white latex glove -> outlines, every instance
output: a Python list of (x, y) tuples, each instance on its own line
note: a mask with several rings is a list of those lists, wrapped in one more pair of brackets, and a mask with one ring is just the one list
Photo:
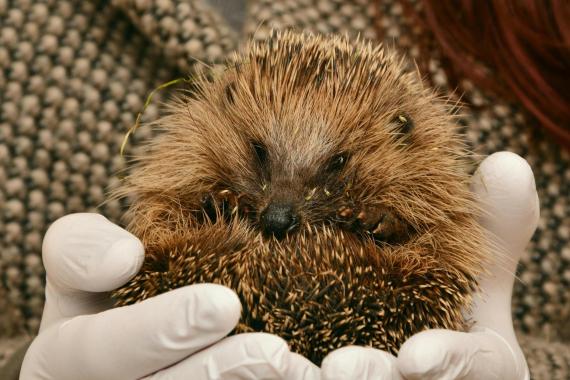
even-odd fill
[(525, 160), (513, 153), (499, 152), (487, 157), (474, 175), (472, 188), (479, 199), (485, 215), (482, 219), (483, 226), (487, 229), (494, 252), (494, 262), (488, 267), (490, 274), (480, 280), (481, 291), (476, 297), (470, 317), (476, 322), (473, 329), (468, 333), (445, 330), (428, 330), (415, 335), (402, 345), (397, 358), (385, 352), (363, 347), (347, 347), (334, 351), (322, 363), (322, 379), (395, 380), (449, 380), (453, 379), (470, 380), (529, 380), (528, 366), (513, 331), (511, 308), (511, 298), (516, 266), (524, 249), (536, 228), (539, 215), (539, 205), (532, 171)]
[(123, 380), (144, 378), (155, 379), (319, 379), (319, 369), (303, 357), (289, 352), (287, 345), (281, 338), (267, 334), (243, 334), (222, 339), (237, 323), (240, 313), (239, 298), (229, 289), (215, 284), (202, 284), (184, 287), (152, 298), (135, 305), (112, 309), (108, 292), (122, 285), (138, 272), (143, 260), (143, 246), (137, 238), (98, 214), (73, 214), (59, 219), (48, 229), (43, 244), (43, 259), (47, 274), (46, 299), (40, 332), (26, 353), (20, 376), (21, 380), (46, 379), (50, 380), (115, 379)]

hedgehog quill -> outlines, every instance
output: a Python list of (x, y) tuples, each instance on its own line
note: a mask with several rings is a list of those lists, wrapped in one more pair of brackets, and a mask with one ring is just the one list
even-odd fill
[(277, 32), (267, 41), (255, 43), (232, 59), (225, 69), (213, 75), (199, 76), (190, 92), (181, 94), (167, 104), (167, 114), (156, 123), (162, 132), (150, 143), (147, 155), (139, 157), (115, 196), (133, 199), (127, 213), (128, 229), (143, 241), (147, 254), (141, 272), (114, 295), (117, 305), (130, 304), (184, 285), (203, 282), (220, 283), (236, 291), (243, 305), (241, 320), (234, 333), (260, 331), (278, 334), (288, 342), (292, 350), (319, 364), (329, 351), (348, 345), (366, 345), (396, 353), (403, 342), (412, 335), (427, 328), (465, 329), (466, 323), (461, 314), (469, 305), (487, 256), (481, 227), (477, 222), (477, 206), (469, 189), (468, 156), (447, 104), (422, 84), (416, 72), (405, 71), (403, 60), (388, 49), (342, 38)]

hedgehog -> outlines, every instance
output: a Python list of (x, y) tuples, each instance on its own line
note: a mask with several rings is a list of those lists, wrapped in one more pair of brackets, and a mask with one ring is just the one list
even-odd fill
[(468, 310), (487, 256), (476, 200), (469, 189), (470, 157), (456, 125), (456, 117), (450, 102), (423, 85), (420, 75), (395, 52), (383, 46), (341, 37), (276, 31), (265, 41), (253, 42), (241, 52), (236, 52), (223, 68), (200, 72), (185, 91), (180, 91), (164, 105), (165, 114), (152, 125), (160, 132), (149, 143), (144, 155), (138, 156), (114, 196), (130, 200), (125, 216), (128, 229), (142, 240), (147, 253), (140, 273), (113, 294), (117, 306), (131, 304), (178, 287), (205, 282), (222, 284), (236, 291), (242, 303), (241, 319), (233, 333), (260, 331), (276, 334), (286, 340), (292, 350), (319, 364), (330, 351), (348, 345), (370, 346), (396, 354), (400, 346), (412, 335), (429, 328), (465, 330), (470, 322), (461, 313)]

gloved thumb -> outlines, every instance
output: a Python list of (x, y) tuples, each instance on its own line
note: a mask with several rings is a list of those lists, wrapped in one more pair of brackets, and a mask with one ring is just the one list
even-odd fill
[(426, 380), (455, 379), (474, 380), (483, 379), (490, 380), (513, 379), (523, 379), (526, 367), (524, 362), (515, 360), (510, 346), (503, 337), (490, 329), (480, 328), (468, 333), (437, 329), (424, 331), (413, 336), (400, 348), (397, 360), (399, 370), (407, 380)]
[(79, 213), (65, 216), (54, 222), (45, 235), (42, 248), (43, 260), (50, 283), (61, 291), (73, 291), (102, 292), (112, 290), (122, 285), (138, 272), (143, 260), (144, 249), (142, 243), (132, 234), (109, 221), (101, 215), (92, 213)]
[(101, 311), (109, 307), (107, 292), (124, 284), (138, 272), (143, 262), (144, 250), (142, 243), (133, 235), (98, 214), (89, 213), (69, 214), (59, 219), (51, 225), (44, 238), (42, 250), (43, 260), (47, 275), (46, 296), (46, 303), (42, 320), (42, 329), (58, 320), (84, 314), (90, 314)]

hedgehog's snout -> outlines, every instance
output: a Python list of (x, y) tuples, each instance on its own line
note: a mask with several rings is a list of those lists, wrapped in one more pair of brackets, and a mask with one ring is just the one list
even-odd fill
[(272, 235), (279, 239), (283, 238), (286, 234), (298, 225), (298, 216), (294, 206), (290, 203), (276, 202), (272, 202), (261, 212), (259, 221), (262, 231), (267, 235)]

